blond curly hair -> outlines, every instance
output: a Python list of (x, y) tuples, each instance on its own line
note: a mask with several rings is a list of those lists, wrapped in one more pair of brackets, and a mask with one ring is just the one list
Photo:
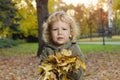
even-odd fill
[(79, 31), (78, 27), (73, 18), (63, 11), (58, 11), (53, 13), (47, 18), (49, 19), (45, 20), (47, 21), (43, 23), (43, 29), (42, 40), (43, 38), (44, 42), (51, 43), (52, 41), (50, 33), (50, 25), (51, 27), (53, 23), (57, 21), (62, 21), (68, 23), (70, 26), (71, 33), (72, 35), (70, 39), (72, 40), (70, 41), (75, 41), (76, 40), (76, 36), (77, 36), (79, 32), (78, 29)]

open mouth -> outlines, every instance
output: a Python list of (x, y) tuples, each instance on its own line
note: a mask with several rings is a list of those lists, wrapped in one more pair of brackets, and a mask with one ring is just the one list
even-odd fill
[(65, 38), (61, 37), (56, 38), (59, 40), (63, 40)]

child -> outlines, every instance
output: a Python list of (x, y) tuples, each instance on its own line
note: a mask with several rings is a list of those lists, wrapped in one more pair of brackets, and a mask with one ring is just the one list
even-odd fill
[[(66, 50), (70, 50), (72, 51), (72, 55), (79, 56), (83, 61), (84, 59), (84, 57), (81, 51), (80, 50), (78, 45), (76, 44), (75, 39), (79, 29), (77, 27), (77, 25), (76, 25), (74, 20), (68, 15), (64, 12), (63, 11), (60, 11), (56, 12), (50, 15), (46, 21), (43, 25), (43, 39), (46, 43), (45, 47), (44, 47), (43, 51), (40, 56), (40, 63), (44, 61), (49, 55), (55, 55), (56, 52), (61, 52), (61, 50), (66, 49)], [(78, 69), (80, 70), (78, 72), (74, 72), (74, 71), (68, 73), (67, 76), (69, 79), (70, 80), (82, 80), (82, 69)]]

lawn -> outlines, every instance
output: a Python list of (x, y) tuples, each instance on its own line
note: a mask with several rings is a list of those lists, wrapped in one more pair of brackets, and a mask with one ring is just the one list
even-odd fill
[(6, 56), (15, 55), (29, 55), (36, 54), (37, 53), (38, 45), (37, 43), (23, 43), (25, 44), (20, 44), (17, 46), (10, 48), (1, 48), (0, 50), (0, 54), (3, 55), (8, 55)]
[(96, 44), (81, 44), (79, 45), (81, 49), (84, 53), (98, 53), (103, 52), (104, 53), (109, 52), (113, 53), (118, 52), (120, 51), (120, 45), (110, 45), (106, 44), (108, 45)]
[[(3, 55), (10, 55), (8, 56), (13, 55), (32, 55), (33, 53), (33, 55), (37, 53), (38, 45), (37, 43), (26, 43), (22, 44), (18, 45), (20, 46), (16, 46), (12, 48), (4, 48), (0, 49), (0, 54)], [(110, 53), (119, 52), (120, 50), (120, 45), (107, 45), (103, 46), (102, 44), (81, 44), (79, 45), (81, 49), (84, 53), (95, 53), (104, 52), (102, 53), (107, 52), (112, 52)]]

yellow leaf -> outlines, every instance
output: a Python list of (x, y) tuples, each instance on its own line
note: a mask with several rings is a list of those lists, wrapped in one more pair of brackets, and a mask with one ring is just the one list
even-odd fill
[(38, 70), (39, 74), (41, 74), (45, 71), (44, 70), (43, 68), (39, 68)]
[(61, 53), (62, 55), (67, 56), (71, 56), (72, 54), (73, 53), (69, 50), (63, 49)]
[(52, 65), (51, 64), (47, 64), (46, 66), (46, 64), (42, 64), (42, 66), (40, 66), (40, 68), (41, 72), (43, 68), (44, 72), (43, 73), (45, 74), (42, 74), (42, 80), (46, 80), (50, 78), (51, 73), (50, 70), (52, 70)]
[(54, 65), (57, 64), (56, 57), (54, 55), (50, 55), (46, 61), (45, 60), (46, 64), (48, 63), (49, 65), (50, 63)]
[(60, 63), (58, 63), (58, 66), (64, 66), (69, 64), (75, 62), (76, 58), (74, 57), (64, 57), (62, 58)]
[(70, 64), (66, 66), (63, 66), (63, 70), (67, 72), (72, 68), (72, 65)]
[(60, 61), (62, 57), (62, 55), (58, 52), (56, 52), (56, 54), (55, 58), (58, 64), (59, 62), (60, 64)]
[(80, 67), (84, 69), (85, 70), (86, 69), (86, 65), (82, 60), (78, 58), (76, 61), (76, 69), (80, 68)]

